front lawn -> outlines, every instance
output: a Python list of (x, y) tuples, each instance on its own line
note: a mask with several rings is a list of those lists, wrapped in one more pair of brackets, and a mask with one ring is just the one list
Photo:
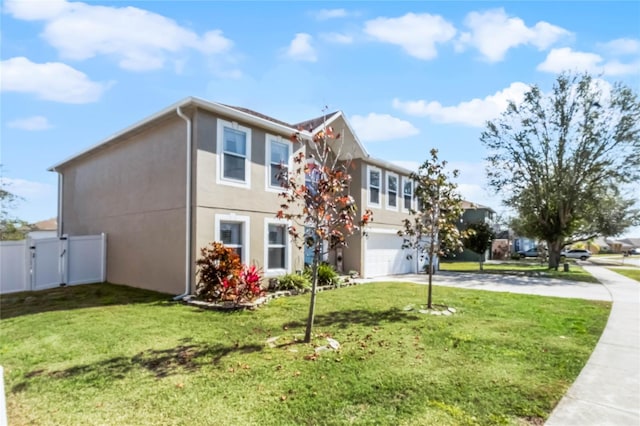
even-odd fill
[(640, 281), (640, 268), (608, 268), (615, 272), (637, 281)]
[(579, 281), (595, 283), (599, 283), (598, 280), (573, 261), (569, 261), (569, 272), (563, 272), (563, 265), (561, 264), (558, 271), (548, 269), (547, 265), (541, 265), (539, 261), (523, 260), (519, 261), (506, 261), (498, 263), (491, 262), (482, 264), (484, 271), (480, 271), (478, 262), (456, 262), (446, 261), (440, 262), (440, 270), (446, 271), (463, 272), (470, 272), (500, 274), (521, 274), (545, 278), (553, 278), (574, 281)]
[[(171, 302), (169, 296), (106, 284), (90, 285), (2, 296), (0, 358), (5, 370), (8, 416), (10, 425), (300, 425), (372, 424), (409, 425), (542, 424), (583, 367), (606, 324), (610, 303), (436, 287), (433, 300), (457, 308), (453, 316), (432, 316), (402, 309), (426, 299), (426, 286), (406, 283), (373, 283), (319, 293), (314, 345), (300, 344), (310, 295), (276, 299), (256, 311), (226, 312), (207, 311)], [(325, 345), (329, 335), (342, 344), (340, 350), (315, 353), (314, 347)]]

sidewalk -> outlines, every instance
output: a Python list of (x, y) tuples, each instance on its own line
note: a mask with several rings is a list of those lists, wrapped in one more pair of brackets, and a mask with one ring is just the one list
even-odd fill
[(602, 267), (582, 265), (584, 268), (601, 281), (611, 294), (613, 303), (609, 319), (600, 340), (587, 363), (574, 383), (554, 410), (545, 424), (549, 426), (570, 426), (574, 425), (589, 426), (636, 426), (640, 425), (640, 283)]

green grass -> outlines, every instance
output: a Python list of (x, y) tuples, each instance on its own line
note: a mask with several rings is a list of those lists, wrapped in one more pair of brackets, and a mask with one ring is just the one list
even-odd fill
[(611, 270), (622, 275), (640, 282), (640, 268), (608, 268)]
[[(277, 299), (255, 311), (229, 312), (206, 311), (168, 301), (170, 296), (106, 284), (71, 287), (1, 297), (0, 360), (5, 369), (8, 414), (10, 425), (305, 425), (371, 424), (412, 425), (541, 424), (580, 372), (604, 328), (610, 308), (609, 303), (435, 287), (434, 302), (458, 308), (454, 316), (432, 316), (402, 309), (409, 304), (420, 304), (426, 297), (426, 286), (406, 283), (374, 283), (319, 293), (314, 342), (310, 345), (300, 343), (308, 306), (308, 295)], [(326, 335), (341, 342), (340, 351), (315, 354), (314, 347), (326, 344)], [(267, 338), (280, 336), (274, 348), (266, 344)]]
[[(563, 267), (561, 264), (558, 271), (548, 269), (547, 265), (541, 265), (539, 261), (524, 260), (495, 263), (483, 263), (484, 273), (501, 274), (521, 274), (546, 278), (551, 278), (596, 283), (600, 283), (597, 279), (587, 272), (573, 261), (569, 261), (569, 272), (563, 272)], [(481, 273), (478, 262), (440, 262), (440, 270), (456, 272), (466, 272)]]

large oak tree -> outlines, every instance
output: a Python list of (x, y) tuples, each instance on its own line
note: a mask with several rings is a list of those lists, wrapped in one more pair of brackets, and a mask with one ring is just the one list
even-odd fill
[(584, 241), (599, 235), (610, 236), (617, 235), (638, 222), (640, 216), (633, 195), (624, 190), (631, 184), (637, 185), (640, 174), (640, 105), (637, 92), (620, 83), (611, 84), (586, 74), (579, 75), (564, 73), (557, 77), (551, 92), (547, 93), (532, 85), (520, 103), (511, 102), (499, 119), (488, 122), (480, 139), (489, 151), (487, 173), (490, 185), (502, 195), (505, 205), (514, 208), (519, 217), (521, 231), (527, 236), (546, 241), (549, 252), (549, 268), (558, 268), (562, 248), (575, 242)]

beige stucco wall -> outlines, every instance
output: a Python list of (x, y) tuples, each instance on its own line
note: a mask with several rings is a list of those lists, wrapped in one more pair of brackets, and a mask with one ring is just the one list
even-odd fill
[[(373, 221), (366, 229), (367, 232), (375, 232), (375, 230), (396, 231), (400, 230), (404, 219), (408, 217), (408, 213), (402, 210), (402, 182), (403, 175), (395, 171), (390, 171), (398, 176), (399, 181), (398, 192), (398, 210), (391, 210), (386, 207), (386, 177), (389, 170), (379, 165), (372, 165), (381, 171), (380, 207), (373, 207), (368, 204), (368, 190), (367, 186), (368, 178), (368, 163), (360, 158), (353, 161), (351, 190), (359, 209), (360, 214), (369, 208), (373, 213)], [(365, 243), (361, 231), (348, 239), (349, 247), (344, 250), (344, 271), (355, 270), (362, 274), (362, 268), (364, 264), (364, 251)]]
[[(249, 252), (246, 261), (265, 268), (265, 263), (266, 219), (274, 219), (283, 199), (277, 196), (280, 191), (270, 191), (266, 189), (266, 170), (265, 166), (266, 150), (266, 131), (241, 122), (237, 124), (251, 128), (251, 141), (250, 188), (245, 188), (217, 183), (216, 176), (218, 166), (217, 135), (218, 118), (209, 112), (198, 109), (194, 133), (197, 149), (195, 171), (197, 178), (196, 197), (195, 236), (196, 258), (199, 257), (200, 249), (216, 239), (215, 228), (216, 215), (227, 215), (234, 214), (249, 218)], [(290, 265), (290, 272), (303, 268), (303, 252), (290, 243), (291, 258)], [(286, 142), (290, 135), (281, 134), (276, 136), (281, 136)], [(300, 147), (292, 144), (292, 151)]]
[(107, 235), (107, 281), (177, 294), (183, 292), (185, 280), (185, 195), (186, 129), (185, 122), (175, 115), (170, 119), (160, 122), (125, 141), (116, 144), (66, 165), (61, 170), (63, 177), (62, 232), (72, 235), (98, 234), (104, 231)]

